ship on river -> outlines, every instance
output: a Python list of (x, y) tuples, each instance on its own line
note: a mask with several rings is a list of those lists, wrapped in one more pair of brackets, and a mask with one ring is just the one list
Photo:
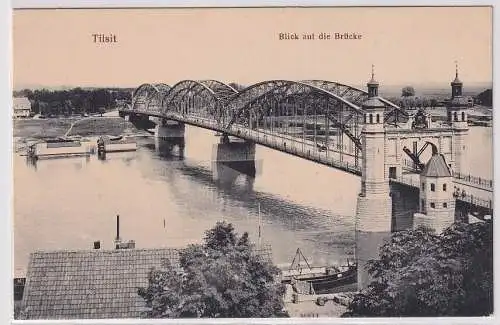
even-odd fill
[[(289, 269), (282, 271), (282, 278), (281, 282), (284, 284), (291, 284), (295, 291), (299, 287), (308, 294), (323, 294), (340, 292), (345, 291), (349, 291), (357, 285), (357, 264), (347, 261), (347, 265), (334, 266), (312, 267), (298, 248), (296, 254)], [(305, 264), (301, 265), (301, 259)]]

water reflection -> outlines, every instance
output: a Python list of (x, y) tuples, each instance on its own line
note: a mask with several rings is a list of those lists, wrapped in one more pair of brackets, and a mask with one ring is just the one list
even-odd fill
[[(99, 161), (96, 157), (46, 160), (30, 162), (17, 154), (14, 158), (14, 255), (16, 269), (25, 270), (29, 255), (33, 250), (74, 249), (90, 249), (94, 240), (101, 240), (103, 249), (112, 249), (116, 213), (120, 214), (123, 237), (136, 240), (137, 248), (178, 247), (202, 241), (204, 231), (221, 219), (234, 223), (238, 232), (248, 231), (252, 239), (256, 240), (258, 232), (258, 204), (261, 208), (263, 242), (272, 244), (273, 259), (277, 263), (290, 263), (298, 246), (312, 263), (319, 264), (343, 262), (354, 254), (354, 215), (360, 186), (359, 177), (259, 146), (255, 149), (257, 174), (253, 176), (243, 164), (214, 163), (213, 148), (220, 141), (212, 132), (196, 128), (186, 127), (185, 138), (161, 140), (153, 137), (137, 138), (138, 148), (137, 152), (107, 154), (105, 160)], [(469, 146), (473, 157), (482, 160), (470, 165), (486, 174), (491, 170), (491, 135), (491, 130), (470, 130), (474, 137), (481, 140), (484, 146)]]
[(154, 150), (160, 157), (165, 158), (170, 158), (175, 157), (178, 159), (182, 160), (184, 157), (185, 139), (182, 137), (168, 138), (164, 138), (154, 137), (154, 142), (151, 147), (151, 144), (146, 144), (146, 148), (150, 149), (154, 149)]

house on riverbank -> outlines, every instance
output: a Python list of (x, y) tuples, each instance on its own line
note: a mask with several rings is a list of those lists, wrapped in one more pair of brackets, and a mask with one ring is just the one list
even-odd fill
[(20, 306), (20, 318), (25, 319), (100, 319), (123, 318), (140, 318), (146, 307), (145, 302), (138, 294), (138, 288), (148, 286), (148, 273), (152, 267), (160, 268), (168, 262), (172, 265), (178, 265), (179, 257), (177, 249), (122, 249), (108, 250), (94, 249), (96, 250), (76, 251), (36, 252), (31, 254), (27, 272), (23, 297)]
[(14, 97), (13, 100), (13, 117), (16, 118), (26, 118), (30, 116), (31, 112), (31, 103), (27, 97)]

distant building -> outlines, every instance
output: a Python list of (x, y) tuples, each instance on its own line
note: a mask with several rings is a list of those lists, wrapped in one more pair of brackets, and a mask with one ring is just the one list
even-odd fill
[(29, 117), (31, 112), (31, 103), (28, 98), (24, 97), (14, 97), (13, 100), (13, 117), (16, 118), (20, 118)]
[(94, 249), (96, 250), (74, 251), (37, 252), (31, 254), (22, 301), (20, 307), (22, 319), (99, 319), (122, 318), (140, 318), (146, 306), (144, 299), (138, 295), (138, 288), (148, 286), (148, 273), (152, 267), (160, 268), (168, 262), (172, 265), (178, 265), (178, 249), (126, 249), (106, 250)]

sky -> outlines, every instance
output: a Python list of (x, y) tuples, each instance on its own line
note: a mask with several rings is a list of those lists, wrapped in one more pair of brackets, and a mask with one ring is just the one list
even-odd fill
[[(13, 14), (13, 89), (28, 87), (91, 86), (135, 87), (143, 83), (166, 83), (172, 85), (184, 79), (213, 79), (247, 85), (266, 80), (277, 79), (299, 80), (318, 79), (342, 82), (351, 85), (363, 85), (370, 78), (371, 66), (375, 66), (376, 79), (383, 85), (418, 84), (434, 84), (448, 87), (455, 74), (455, 61), (458, 62), (461, 79), (467, 84), (492, 82), (492, 9), (488, 7), (440, 7), (386, 8), (367, 7), (363, 8), (254, 8), (164, 9), (160, 8), (138, 9), (77, 9), (15, 10)], [(333, 36), (337, 33), (354, 33), (363, 35), (360, 40), (321, 40), (317, 38), (322, 32)], [(279, 40), (279, 33), (315, 34), (315, 40)], [(93, 34), (116, 35), (116, 43), (95, 43)]]

